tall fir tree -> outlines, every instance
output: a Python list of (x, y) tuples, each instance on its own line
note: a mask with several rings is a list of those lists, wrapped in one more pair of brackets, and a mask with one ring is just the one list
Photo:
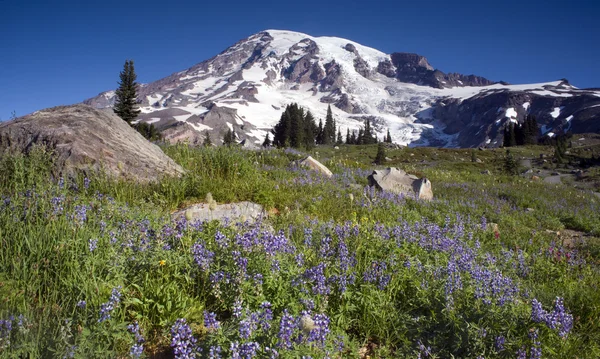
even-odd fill
[(337, 137), (336, 144), (337, 145), (339, 145), (344, 143), (341, 131), (338, 127)]
[(278, 147), (285, 147), (287, 142), (289, 145), (289, 139), (291, 131), (292, 122), (290, 113), (287, 108), (282, 114), (279, 122), (275, 126), (273, 130), (274, 135), (273, 144)]
[(386, 154), (385, 151), (385, 146), (383, 142), (380, 142), (378, 145), (377, 153), (374, 162), (376, 163), (374, 164), (380, 165), (384, 163), (385, 161)]
[(350, 141), (351, 141), (350, 134), (350, 130), (351, 129), (347, 128), (347, 131), (345, 143), (347, 144), (351, 144)]
[(387, 133), (387, 137), (386, 135), (385, 142), (388, 143), (392, 143), (392, 140), (391, 135), (388, 127)]
[(207, 131), (206, 130), (205, 135), (202, 145), (203, 144), (204, 147), (211, 147), (212, 145), (212, 141), (210, 135), (211, 134)]
[(322, 119), (319, 119), (319, 123), (317, 131), (316, 139), (316, 143), (319, 144), (323, 144), (324, 138), (324, 130), (323, 126)]
[(516, 146), (517, 144), (516, 140), (515, 127), (514, 123), (511, 122), (505, 126), (504, 132), (503, 145), (505, 147), (509, 147)]
[(303, 124), (305, 133), (304, 138), (304, 147), (308, 150), (314, 148), (315, 144), (315, 137), (318, 130), (315, 121), (314, 117), (310, 111), (306, 111), (304, 118)]
[(351, 135), (350, 144), (354, 145), (358, 144), (357, 136), (355, 131), (353, 130)]
[(124, 67), (120, 74), (119, 86), (116, 91), (116, 98), (114, 107), (114, 111), (117, 115), (130, 124), (135, 120), (141, 111), (137, 107), (137, 88), (138, 84), (136, 82), (137, 76), (135, 73), (133, 60), (126, 60)]
[(267, 147), (271, 146), (271, 141), (269, 137), (269, 133), (267, 133), (265, 139), (262, 144), (263, 147)]
[(364, 132), (363, 128), (359, 128), (358, 133), (356, 139), (356, 143), (357, 145), (361, 145), (364, 144)]
[(229, 146), (230, 146), (233, 144), (235, 144), (236, 139), (235, 132), (231, 129), (229, 129), (226, 133), (223, 138), (223, 144)]
[(322, 144), (329, 145), (335, 143), (336, 129), (335, 123), (330, 104), (327, 109), (327, 113), (324, 127), (323, 128), (323, 137)]

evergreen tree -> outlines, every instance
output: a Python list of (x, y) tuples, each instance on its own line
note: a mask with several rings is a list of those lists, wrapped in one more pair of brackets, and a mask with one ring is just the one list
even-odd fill
[(513, 123), (510, 123), (505, 126), (504, 133), (503, 143), (504, 147), (509, 147), (516, 146), (517, 144), (516, 140), (515, 127)]
[(345, 143), (347, 144), (351, 144), (351, 142), (350, 131), (348, 127), (347, 129), (346, 139)]
[(117, 115), (130, 124), (134, 120), (135, 120), (141, 111), (137, 107), (137, 85), (136, 81), (137, 77), (134, 70), (134, 65), (132, 60), (127, 60), (124, 65), (124, 68), (120, 75), (119, 87), (116, 91), (116, 98), (114, 107), (114, 111)]
[(205, 147), (211, 147), (212, 145), (212, 141), (210, 135), (211, 134), (207, 131), (206, 130), (205, 135), (202, 145)]
[(231, 129), (229, 129), (226, 133), (223, 138), (223, 144), (229, 146), (235, 143), (235, 132)]
[(315, 145), (315, 137), (318, 130), (313, 116), (311, 112), (307, 111), (304, 117), (304, 125), (303, 123), (305, 133), (304, 138), (304, 147), (308, 150), (312, 149)]
[(275, 126), (273, 130), (274, 135), (273, 144), (278, 147), (284, 147), (289, 141), (290, 134), (291, 132), (292, 122), (290, 114), (287, 108), (286, 108), (281, 117), (279, 122)]
[(524, 124), (524, 144), (537, 144), (538, 132), (539, 131), (537, 121), (535, 116), (531, 115), (527, 115)]
[(336, 144), (339, 145), (344, 143), (341, 132), (341, 131), (338, 127), (337, 138)]
[(322, 121), (320, 118), (317, 131), (316, 142), (318, 144), (323, 144), (324, 142), (324, 130)]
[(263, 147), (267, 147), (271, 146), (271, 141), (269, 137), (269, 133), (267, 133), (265, 139), (262, 144)]
[(356, 144), (360, 145), (364, 144), (364, 133), (363, 128), (359, 128), (356, 140)]
[(504, 160), (504, 168), (506, 172), (507, 173), (511, 175), (519, 174), (518, 173), (518, 165), (517, 163), (510, 152), (507, 148), (506, 153)]
[(380, 142), (378, 145), (377, 153), (375, 159), (375, 164), (380, 165), (384, 163), (385, 161), (386, 154), (385, 151), (385, 146), (383, 142)]
[(151, 141), (158, 141), (162, 139), (162, 137), (160, 133), (153, 124), (149, 124), (145, 122), (140, 122), (132, 126), (147, 139)]
[(304, 110), (295, 103), (287, 106), (286, 111), (290, 112), (289, 113), (290, 121), (290, 130), (288, 139), (291, 147), (295, 148), (299, 148), (305, 145), (304, 139), (306, 132), (304, 124)]
[(525, 125), (517, 124), (514, 126), (515, 130), (515, 139), (516, 145), (524, 145), (525, 143), (526, 132)]
[(364, 123), (364, 131), (361, 138), (361, 144), (374, 144), (378, 142), (377, 138), (374, 134), (371, 128), (370, 120), (366, 119)]
[(358, 144), (356, 133), (353, 129), (352, 133), (350, 143), (351, 144), (355, 145)]
[(329, 104), (328, 108), (324, 127), (323, 128), (323, 136), (322, 143), (326, 145), (329, 145), (335, 143), (335, 137), (336, 133), (335, 122), (333, 118), (331, 107)]
[(385, 138), (385, 142), (388, 143), (392, 143), (392, 140), (391, 135), (388, 127), (387, 133), (387, 137)]

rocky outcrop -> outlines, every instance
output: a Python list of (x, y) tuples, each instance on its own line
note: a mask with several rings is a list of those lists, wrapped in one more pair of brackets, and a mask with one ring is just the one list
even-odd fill
[(372, 174), (368, 176), (369, 185), (377, 188), (380, 190), (391, 192), (397, 194), (417, 196), (415, 197), (426, 200), (432, 200), (433, 196), (431, 182), (425, 178), (420, 179), (413, 175), (408, 174), (400, 169), (391, 167), (383, 170), (375, 170)]
[(180, 176), (184, 170), (161, 151), (158, 146), (149, 142), (127, 123), (110, 111), (102, 111), (86, 105), (75, 105), (50, 108), (8, 122), (0, 123), (0, 152), (18, 151), (26, 153), (36, 146), (45, 146), (56, 154), (56, 171), (65, 176), (71, 176), (81, 171), (85, 173), (101, 171), (114, 178), (121, 179), (129, 179), (141, 182), (157, 181), (164, 176)]
[(394, 77), (403, 82), (411, 83), (439, 88), (444, 88), (470, 86), (486, 86), (496, 83), (485, 78), (473, 75), (465, 75), (454, 73), (446, 74), (443, 72), (435, 69), (430, 65), (425, 57), (414, 53), (391, 53), (391, 64), (385, 62), (380, 63), (377, 71), (391, 78), (391, 70), (390, 64), (395, 67)]
[(481, 146), (496, 147), (502, 145), (503, 129), (509, 122), (522, 123), (527, 115), (532, 115), (536, 117), (540, 130), (537, 135), (541, 138), (551, 132), (555, 134), (570, 132), (577, 133), (591, 133), (600, 132), (600, 99), (594, 91), (588, 93), (584, 90), (574, 90), (572, 94), (566, 87), (569, 83), (564, 81), (555, 86), (545, 86), (545, 90), (525, 91), (511, 91), (507, 89), (495, 89), (486, 91), (467, 99), (444, 99), (437, 102), (432, 112), (432, 116), (444, 127), (444, 133), (451, 135), (456, 135), (456, 146), (461, 147), (477, 147)]

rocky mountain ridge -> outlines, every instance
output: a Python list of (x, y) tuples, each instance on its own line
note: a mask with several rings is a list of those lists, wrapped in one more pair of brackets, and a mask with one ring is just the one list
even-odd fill
[[(139, 120), (155, 124), (170, 141), (200, 142), (206, 131), (217, 144), (225, 131), (233, 129), (241, 142), (259, 144), (278, 120), (286, 105), (295, 102), (313, 112), (316, 118), (324, 118), (327, 105), (331, 104), (338, 125), (345, 134), (346, 128), (357, 129), (369, 118), (380, 138), (389, 128), (394, 142), (412, 146), (424, 145), (454, 147), (499, 146), (502, 142), (502, 127), (511, 122), (521, 122), (527, 114), (535, 114), (543, 127), (540, 135), (554, 135), (566, 131), (600, 132), (600, 89), (580, 90), (563, 80), (541, 84), (515, 85), (492, 81), (475, 75), (447, 74), (435, 69), (424, 56), (408, 53), (393, 53), (389, 55), (349, 40), (332, 37), (316, 37), (291, 31), (267, 30), (242, 40), (210, 59), (157, 81), (140, 86), (138, 99), (142, 112)], [(111, 107), (114, 102), (114, 91), (108, 91), (84, 102), (98, 108)]]

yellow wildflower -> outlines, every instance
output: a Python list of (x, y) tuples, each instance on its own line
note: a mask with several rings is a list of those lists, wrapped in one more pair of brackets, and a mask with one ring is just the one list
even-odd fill
[(160, 266), (165, 266), (166, 264), (166, 260), (160, 260), (159, 263)]

